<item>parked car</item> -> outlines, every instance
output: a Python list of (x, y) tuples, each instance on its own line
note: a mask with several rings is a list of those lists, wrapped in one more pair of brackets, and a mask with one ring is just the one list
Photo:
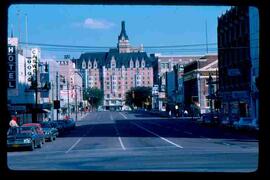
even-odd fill
[(7, 146), (9, 149), (12, 148), (27, 148), (32, 151), (33, 150), (37, 147), (40, 148), (42, 147), (42, 139), (38, 133), (37, 132), (35, 127), (30, 126), (28, 127), (10, 127), (7, 133)]
[(51, 126), (57, 129), (58, 133), (57, 136), (58, 136), (63, 133), (64, 130), (63, 125), (62, 123), (58, 123), (58, 120), (53, 120), (55, 121), (50, 121)]
[(66, 122), (65, 124), (64, 120), (58, 120), (54, 122), (56, 126), (60, 136), (62, 134), (67, 130), (66, 126)]
[(198, 119), (200, 119), (199, 122), (203, 123), (201, 124), (212, 125), (218, 125), (220, 120), (220, 115), (218, 113), (212, 112), (214, 113), (206, 113), (201, 115), (201, 118)]
[(76, 121), (72, 118), (70, 118), (66, 121), (68, 122), (68, 126), (70, 129), (74, 129), (76, 126)]
[(258, 131), (259, 129), (259, 127), (257, 119), (255, 119), (257, 118), (253, 119), (252, 124), (252, 128), (253, 130)]
[(22, 127), (34, 127), (42, 140), (43, 145), (45, 142), (45, 133), (42, 128), (40, 123), (26, 123), (28, 124), (23, 124)]
[(58, 135), (58, 131), (56, 127), (55, 129), (50, 121), (46, 122), (42, 122), (41, 124), (43, 131), (44, 129), (45, 134), (45, 138), (46, 140), (51, 141), (55, 140)]
[(251, 130), (255, 128), (254, 126), (253, 119), (249, 117), (241, 117), (239, 121), (235, 121), (233, 124), (234, 128), (236, 129)]
[(221, 120), (221, 125), (226, 128), (233, 128), (233, 122), (234, 122), (231, 118), (230, 120), (228, 116), (227, 118)]

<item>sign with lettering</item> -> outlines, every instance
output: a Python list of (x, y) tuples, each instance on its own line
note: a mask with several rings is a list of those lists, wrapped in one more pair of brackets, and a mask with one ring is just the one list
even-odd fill
[(32, 77), (36, 77), (34, 76), (37, 70), (38, 66), (37, 67), (39, 56), (40, 58), (40, 50), (37, 48), (32, 48), (31, 51), (31, 57), (27, 59), (26, 64), (26, 78), (28, 83), (30, 83), (32, 79)]
[(16, 87), (16, 77), (17, 79), (16, 71), (17, 63), (16, 54), (16, 50), (15, 46), (8, 46), (8, 60), (7, 67), (8, 65), (7, 69), (8, 77), (7, 75), (8, 81), (8, 88), (11, 89), (15, 89)]

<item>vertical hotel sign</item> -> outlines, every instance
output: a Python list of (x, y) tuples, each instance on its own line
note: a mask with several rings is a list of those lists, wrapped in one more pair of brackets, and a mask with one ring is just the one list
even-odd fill
[(34, 78), (35, 78), (35, 74), (37, 70), (37, 66), (38, 62), (37, 62), (39, 58), (40, 54), (40, 52), (38, 48), (32, 48), (31, 51), (31, 57), (27, 59), (26, 64), (26, 78), (28, 83), (31, 83), (33, 77)]
[(8, 80), (8, 88), (11, 89), (16, 89), (16, 77), (17, 79), (16, 70), (17, 65), (16, 56), (16, 50), (15, 46), (8, 46), (8, 60), (7, 67), (8, 65), (7, 69), (8, 77), (7, 76)]

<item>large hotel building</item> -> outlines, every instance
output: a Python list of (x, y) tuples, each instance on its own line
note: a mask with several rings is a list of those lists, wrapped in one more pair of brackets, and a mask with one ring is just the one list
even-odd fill
[(123, 20), (120, 34), (118, 37), (118, 41), (117, 48), (109, 49), (109, 52), (93, 52), (85, 53), (81, 54), (80, 58), (75, 60), (76, 68), (80, 70), (83, 74), (83, 88), (92, 87), (96, 87), (104, 91), (104, 98), (103, 107), (111, 110), (120, 109), (124, 106), (125, 102), (125, 93), (133, 87), (144, 86), (149, 87), (153, 87), (153, 70), (154, 58), (148, 56), (146, 52), (143, 51), (143, 47), (135, 48), (131, 47), (125, 28), (125, 23)]

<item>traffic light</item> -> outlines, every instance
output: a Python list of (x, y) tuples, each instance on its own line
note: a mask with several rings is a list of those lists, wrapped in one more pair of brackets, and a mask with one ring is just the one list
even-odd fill
[(60, 101), (58, 100), (54, 100), (54, 109), (60, 109)]
[(219, 100), (215, 100), (214, 103), (214, 108), (216, 109), (220, 109), (221, 107), (221, 101)]

